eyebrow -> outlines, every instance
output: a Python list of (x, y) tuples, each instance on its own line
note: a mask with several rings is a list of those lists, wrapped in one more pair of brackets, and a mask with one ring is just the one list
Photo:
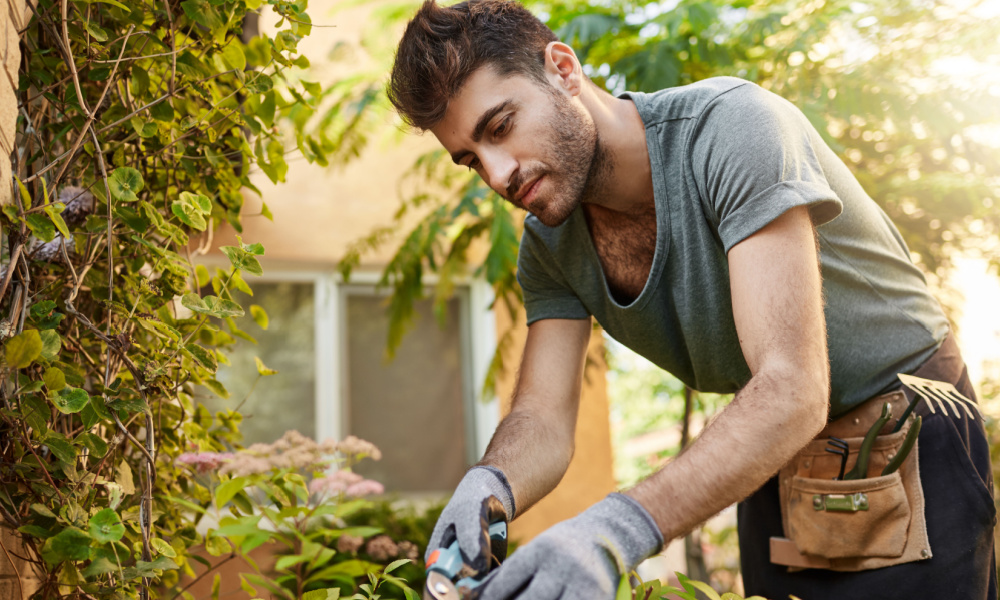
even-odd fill
[[(481, 139), (490, 121), (499, 113), (505, 110), (516, 103), (512, 99), (508, 99), (486, 110), (479, 118), (473, 130), (472, 136), (472, 140), (478, 143)], [(452, 160), (457, 164), (468, 155), (473, 153), (467, 150), (462, 150), (451, 155)]]

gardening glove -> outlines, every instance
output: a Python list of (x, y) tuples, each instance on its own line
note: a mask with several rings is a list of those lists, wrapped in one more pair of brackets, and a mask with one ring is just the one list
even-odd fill
[(645, 558), (658, 552), (664, 544), (663, 537), (651, 516), (637, 501), (623, 494), (613, 493), (576, 517), (553, 526), (519, 549), (496, 570), (481, 587), (480, 600), (613, 600), (621, 578)]
[(436, 524), (428, 544), (425, 563), (436, 549), (449, 547), (457, 539), (464, 563), (477, 573), (484, 573), (490, 566), (490, 556), (495, 554), (500, 561), (506, 556), (506, 539), (499, 543), (496, 548), (492, 548), (488, 530), (490, 523), (500, 520), (511, 521), (515, 514), (514, 497), (506, 477), (498, 468), (487, 466), (477, 466), (469, 470), (459, 484)]

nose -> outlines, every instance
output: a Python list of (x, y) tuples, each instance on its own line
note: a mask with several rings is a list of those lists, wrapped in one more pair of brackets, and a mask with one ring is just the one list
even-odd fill
[(502, 195), (506, 197), (512, 178), (518, 167), (518, 162), (512, 155), (498, 148), (494, 148), (480, 153), (480, 160), (483, 166), (483, 173), (486, 177), (488, 185)]

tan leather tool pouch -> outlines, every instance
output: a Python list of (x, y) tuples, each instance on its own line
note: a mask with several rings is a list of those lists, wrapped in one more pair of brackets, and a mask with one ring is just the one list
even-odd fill
[(915, 444), (898, 470), (883, 477), (882, 471), (899, 449), (910, 427), (909, 421), (899, 432), (890, 433), (897, 419), (891, 419), (873, 445), (866, 478), (853, 480), (835, 480), (840, 470), (841, 456), (826, 452), (828, 438), (834, 436), (845, 440), (850, 448), (846, 471), (853, 467), (867, 429), (877, 420), (884, 401), (892, 402), (894, 417), (899, 418), (906, 403), (901, 393), (893, 393), (869, 401), (831, 424), (780, 471), (779, 487), (784, 531), (788, 538), (771, 538), (771, 562), (788, 566), (793, 570), (804, 568), (823, 568), (838, 571), (860, 571), (931, 558), (924, 511), (924, 500), (918, 468), (919, 442)]

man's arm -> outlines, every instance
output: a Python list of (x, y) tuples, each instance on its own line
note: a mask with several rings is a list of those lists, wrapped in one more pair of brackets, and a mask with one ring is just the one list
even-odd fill
[(591, 333), (591, 320), (546, 319), (534, 323), (529, 327), (510, 412), (499, 425), (479, 465), (494, 466), (504, 472), (512, 489), (519, 515), (547, 494), (558, 484), (568, 467), (574, 450), (575, 428), (580, 398), (585, 356)]
[(829, 393), (829, 370), (820, 273), (814, 229), (805, 207), (795, 207), (731, 249), (728, 255), (734, 317), (743, 353), (753, 375), (750, 381), (686, 451), (659, 471), (626, 493), (647, 508), (667, 541), (685, 534), (727, 506), (750, 495), (772, 476), (825, 426)]

